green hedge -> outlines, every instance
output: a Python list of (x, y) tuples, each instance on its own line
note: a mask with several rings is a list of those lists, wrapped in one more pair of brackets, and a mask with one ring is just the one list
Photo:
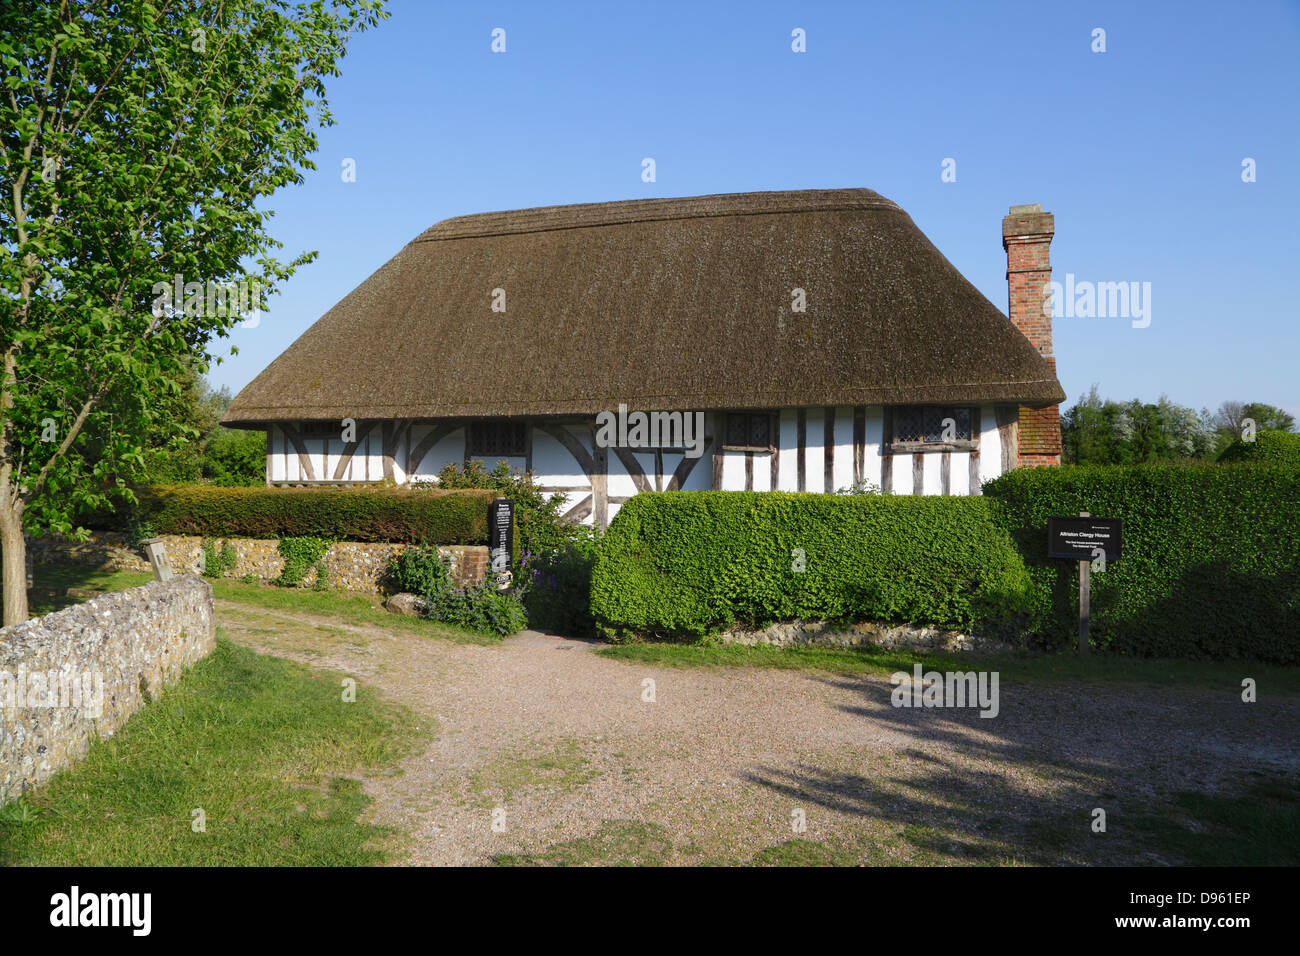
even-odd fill
[(487, 543), (487, 509), (496, 493), (485, 490), (415, 490), (395, 488), (248, 488), (199, 485), (171, 485), (137, 489), (139, 499), (138, 520), (152, 529), (152, 533), (254, 538), (314, 537), (335, 541), (380, 542), (425, 542), (438, 545)]
[[(1010, 536), (995, 522), (995, 505), (981, 498), (942, 498), (703, 491), (641, 493), (622, 506), (604, 538), (591, 579), (592, 613), (602, 633), (612, 639), (696, 639), (733, 624), (760, 626), (782, 619), (877, 620), (953, 627), (991, 633), (1014, 626), (1025, 607), (1031, 583)], [(796, 571), (797, 548), (804, 553), (805, 571)]]
[(1077, 563), (1046, 557), (1046, 519), (1086, 511), (1095, 516), (1123, 519), (1123, 558), (1092, 576), (1091, 632), (1095, 645), (1135, 656), (1226, 659), (1245, 658), (1284, 664), (1300, 664), (1300, 469), (1273, 465), (1079, 466), (1015, 470), (984, 486), (984, 493), (1003, 503), (1002, 514), (1034, 578), (1032, 633), (1049, 646), (1065, 646), (1077, 636)]
[(1250, 462), (1282, 464), (1300, 468), (1300, 434), (1275, 430), (1264, 430), (1257, 433), (1253, 441), (1247, 442), (1237, 439), (1227, 446), (1218, 458), (1221, 463)]

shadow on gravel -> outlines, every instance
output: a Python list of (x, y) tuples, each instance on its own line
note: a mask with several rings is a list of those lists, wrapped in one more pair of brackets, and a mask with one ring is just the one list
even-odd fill
[[(1139, 695), (1103, 688), (1043, 689), (1025, 685), (1001, 687), (999, 716), (981, 719), (978, 709), (894, 707), (891, 683), (867, 677), (829, 676), (818, 680), (854, 695), (861, 703), (841, 705), (843, 712), (862, 718), (866, 735), (884, 729), (910, 737), (912, 745), (857, 766), (758, 767), (747, 778), (798, 803), (887, 824), (886, 830), (941, 863), (1293, 865), (1300, 861), (1300, 809), (1294, 765), (1278, 758), (1280, 740), (1294, 739), (1295, 706), (1279, 705), (1278, 711), (1245, 711), (1229, 697), (1180, 698), (1175, 692)], [(1105, 832), (1094, 832), (1097, 809), (1105, 811)]]

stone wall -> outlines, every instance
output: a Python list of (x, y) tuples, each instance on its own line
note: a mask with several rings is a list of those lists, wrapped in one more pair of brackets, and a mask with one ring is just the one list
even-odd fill
[[(53, 539), (42, 539), (31, 542), (29, 546), (37, 564), (71, 564), (96, 570), (150, 572), (150, 565), (139, 551), (131, 547), (126, 535), (116, 532), (92, 532), (88, 542), (79, 543)], [(409, 546), (402, 544), (339, 542), (331, 546), (324, 559), (330, 588), (377, 593), (389, 557)], [(225, 577), (240, 578), (250, 574), (262, 581), (269, 581), (279, 576), (284, 564), (275, 539), (229, 539), (239, 557), (235, 566)], [(488, 547), (481, 545), (460, 546), (439, 546), (438, 551), (449, 564), (450, 577), (457, 588), (481, 584), (489, 565)], [(203, 539), (192, 536), (162, 535), (171, 568), (177, 573), (199, 573)], [(303, 581), (304, 586), (314, 585), (316, 576), (314, 568)], [(226, 539), (214, 539), (218, 547), (226, 544)]]
[(892, 626), (868, 622), (840, 625), (813, 620), (773, 624), (758, 630), (734, 628), (722, 632), (720, 638), (725, 642), (746, 645), (798, 646), (802, 645), (825, 646), (870, 646), (885, 649), (960, 652), (965, 651), (994, 652), (1007, 649), (1006, 645), (954, 631), (905, 625)]
[(216, 647), (212, 589), (206, 581), (191, 575), (110, 594), (0, 630), (0, 805), (49, 779), (54, 773), (84, 756), (94, 737), (108, 738), (140, 707), (179, 679), (184, 668), (205, 657)]

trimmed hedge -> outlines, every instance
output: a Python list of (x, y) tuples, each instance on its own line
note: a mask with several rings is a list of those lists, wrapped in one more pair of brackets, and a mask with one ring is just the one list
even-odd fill
[(1002, 502), (1002, 516), (1022, 552), (1034, 581), (1032, 633), (1043, 644), (1059, 648), (1077, 639), (1077, 563), (1046, 558), (1046, 519), (1086, 511), (1095, 516), (1123, 519), (1123, 557), (1092, 576), (1091, 633), (1094, 645), (1134, 656), (1225, 659), (1244, 658), (1283, 664), (1300, 664), (1300, 469), (1271, 465), (1212, 465), (1072, 466), (1015, 470), (984, 486), (984, 494)]
[[(1027, 606), (1031, 582), (1009, 534), (995, 521), (995, 505), (982, 498), (943, 498), (700, 491), (640, 493), (623, 505), (604, 537), (591, 578), (592, 613), (602, 634), (615, 641), (643, 638), (698, 639), (730, 625), (763, 626), (774, 621), (804, 619), (906, 622), (996, 633), (1013, 626)], [(798, 549), (802, 551), (805, 570), (797, 571)]]
[(249, 538), (319, 538), (336, 541), (428, 543), (446, 545), (487, 543), (487, 509), (495, 493), (488, 490), (414, 490), (398, 488), (249, 488), (196, 485), (173, 485), (136, 489), (139, 500), (138, 521), (149, 525), (154, 533)]
[(1245, 442), (1237, 438), (1223, 450), (1218, 460), (1225, 463), (1242, 462), (1270, 463), (1300, 467), (1300, 433), (1288, 432), (1277, 430), (1258, 431), (1253, 442)]

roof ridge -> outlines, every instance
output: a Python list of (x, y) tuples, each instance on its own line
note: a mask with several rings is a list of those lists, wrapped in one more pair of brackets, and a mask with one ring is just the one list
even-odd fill
[(661, 221), (739, 216), (876, 209), (902, 213), (901, 206), (865, 187), (832, 189), (779, 190), (716, 194), (685, 197), (665, 197), (560, 205), (480, 213), (443, 219), (415, 238), (410, 244), (465, 238), (485, 238), (494, 236)]

